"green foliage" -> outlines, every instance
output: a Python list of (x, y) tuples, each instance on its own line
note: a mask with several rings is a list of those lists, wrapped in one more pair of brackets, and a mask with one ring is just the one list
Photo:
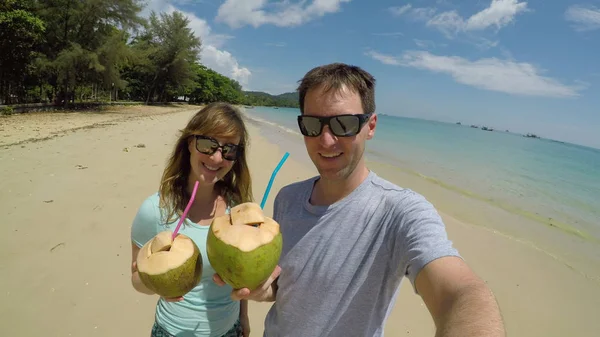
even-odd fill
[(178, 12), (171, 14), (162, 14), (158, 17), (153, 11), (150, 17), (148, 29), (131, 45), (138, 54), (137, 63), (131, 70), (146, 81), (137, 83), (138, 89), (146, 94), (145, 102), (156, 101), (170, 101), (174, 99), (186, 88), (193, 84), (196, 76), (192, 65), (198, 60), (201, 43), (200, 39), (196, 37), (188, 26), (189, 20), (182, 14)]
[(297, 107), (297, 95), (293, 93), (275, 96), (258, 92), (244, 92), (238, 82), (202, 65), (199, 54), (202, 42), (193, 32), (186, 16), (179, 12), (157, 14), (152, 12), (148, 20), (140, 16), (144, 0), (1, 0), (0, 5), (0, 99), (0, 104), (51, 102), (57, 104), (78, 103), (111, 100), (122, 100), (144, 102), (167, 102), (185, 100), (195, 104), (203, 104), (218, 101), (225, 101), (236, 104)]
[(0, 109), (0, 115), (9, 115), (13, 113), (13, 108), (10, 106), (5, 106), (1, 108)]
[[(24, 95), (24, 89), (20, 84), (24, 82), (28, 67), (35, 57), (34, 47), (41, 41), (45, 28), (44, 22), (38, 17), (25, 9), (24, 5), (15, 1), (5, 1), (0, 7), (0, 50), (3, 50), (0, 54), (0, 97), (4, 97), (7, 103), (11, 102), (13, 95)], [(11, 96), (11, 91), (14, 92)]]
[(271, 106), (286, 107), (299, 108), (299, 96), (297, 92), (287, 93), (282, 94), (278, 95), (272, 95), (267, 93), (261, 92), (249, 91), (244, 93), (246, 98), (244, 104), (258, 106)]

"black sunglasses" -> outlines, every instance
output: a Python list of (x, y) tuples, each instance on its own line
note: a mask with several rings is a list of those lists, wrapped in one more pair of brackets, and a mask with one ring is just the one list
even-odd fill
[(372, 114), (346, 114), (334, 116), (325, 117), (306, 115), (300, 115), (297, 119), (300, 130), (303, 135), (309, 137), (316, 137), (321, 134), (324, 126), (327, 125), (334, 135), (340, 137), (349, 137), (358, 134), (369, 119)]
[(227, 160), (232, 161), (236, 160), (239, 156), (242, 150), (242, 146), (228, 143), (229, 144), (220, 145), (218, 141), (211, 137), (200, 135), (195, 135), (195, 142), (196, 148), (199, 152), (207, 155), (211, 155), (215, 153), (218, 149), (221, 149), (223, 159)]

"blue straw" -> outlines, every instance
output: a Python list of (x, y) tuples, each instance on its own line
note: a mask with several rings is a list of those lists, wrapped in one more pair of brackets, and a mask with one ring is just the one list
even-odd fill
[(267, 199), (274, 180), (276, 175), (288, 157), (290, 153), (286, 152), (275, 169), (272, 173), (270, 180), (263, 196), (263, 198), (260, 206), (262, 210), (263, 209)]

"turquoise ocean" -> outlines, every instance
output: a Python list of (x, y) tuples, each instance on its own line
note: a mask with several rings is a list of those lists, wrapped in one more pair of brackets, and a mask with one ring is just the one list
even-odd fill
[[(440, 186), (473, 198), (484, 201), (508, 211), (544, 223), (552, 223), (557, 227), (593, 241), (600, 241), (600, 149), (591, 148), (547, 139), (531, 138), (504, 131), (486, 131), (466, 125), (453, 124), (379, 114), (375, 138), (367, 143), (367, 158), (395, 166), (412, 172)], [(283, 132), (300, 135), (296, 120), (300, 109), (255, 107), (245, 110), (251, 118), (279, 129)]]

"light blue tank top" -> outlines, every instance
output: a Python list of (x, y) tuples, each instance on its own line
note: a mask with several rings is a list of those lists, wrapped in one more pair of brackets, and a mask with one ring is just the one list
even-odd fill
[[(230, 296), (232, 289), (229, 285), (217, 286), (211, 278), (215, 272), (207, 258), (206, 247), (206, 242), (209, 226), (200, 226), (186, 219), (180, 228), (179, 232), (191, 238), (199, 248), (203, 261), (203, 269), (201, 281), (195, 288), (185, 295), (183, 300), (179, 302), (167, 302), (160, 298), (157, 303), (155, 319), (157, 323), (173, 335), (190, 337), (195, 336), (221, 336), (231, 329), (239, 317), (239, 302), (232, 300)], [(155, 193), (147, 198), (140, 207), (134, 219), (131, 230), (131, 239), (140, 248), (158, 233), (165, 230), (174, 230), (180, 218), (166, 226), (159, 208), (159, 194)], [(227, 214), (231, 210), (228, 205)]]

